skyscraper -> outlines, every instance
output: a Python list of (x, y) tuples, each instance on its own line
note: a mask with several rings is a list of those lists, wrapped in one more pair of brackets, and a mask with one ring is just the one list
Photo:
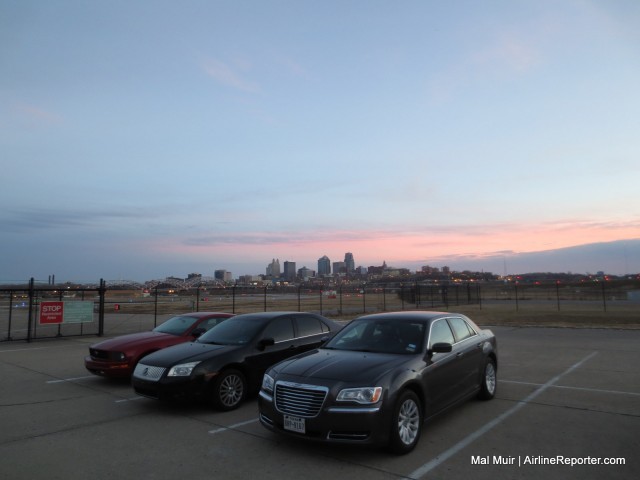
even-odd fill
[(272, 262), (268, 265), (267, 266), (266, 271), (266, 275), (272, 277), (279, 278), (281, 274), (279, 259), (272, 259)]
[(288, 281), (295, 281), (296, 277), (296, 262), (285, 261), (284, 264), (284, 278)]
[(346, 273), (349, 274), (353, 273), (355, 270), (355, 263), (354, 258), (352, 253), (348, 252), (345, 255), (344, 261), (346, 269)]
[(329, 258), (325, 255), (319, 259), (318, 262), (318, 275), (321, 276), (326, 275), (330, 275), (331, 273), (331, 262)]

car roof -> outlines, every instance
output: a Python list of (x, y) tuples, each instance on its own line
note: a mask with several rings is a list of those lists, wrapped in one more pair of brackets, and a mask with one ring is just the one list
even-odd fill
[(241, 314), (235, 316), (236, 319), (258, 319), (265, 320), (274, 318), (286, 315), (309, 315), (320, 318), (325, 318), (321, 316), (313, 313), (306, 312), (288, 311), (272, 311), (268, 312), (260, 312)]
[(226, 312), (213, 312), (209, 311), (203, 312), (204, 311), (201, 311), (197, 312), (191, 312), (174, 315), (177, 316), (187, 316), (196, 318), (200, 318), (208, 316), (222, 316), (222, 317), (226, 316), (230, 317), (235, 315), (234, 314)]
[(467, 318), (465, 315), (452, 312), (428, 311), (401, 311), (397, 312), (388, 312), (365, 315), (357, 318), (355, 320), (369, 321), (384, 320), (388, 320), (402, 322), (431, 321), (440, 318), (452, 317), (456, 316), (458, 317)]

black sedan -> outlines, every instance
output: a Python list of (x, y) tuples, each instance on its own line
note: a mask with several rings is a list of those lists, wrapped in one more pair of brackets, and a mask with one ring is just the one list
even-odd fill
[(395, 453), (408, 453), (419, 442), (424, 420), (474, 395), (484, 400), (494, 398), (497, 382), (497, 342), (491, 330), (483, 330), (463, 314), (437, 312), (400, 312), (369, 315), (354, 320), (320, 348), (286, 360), (270, 368), (265, 374), (259, 396), (259, 419), (263, 426), (270, 430), (305, 438), (331, 442), (343, 442), (387, 445)]
[(294, 355), (314, 349), (342, 327), (338, 324), (317, 314), (296, 312), (269, 312), (238, 315), (218, 324), (195, 341), (167, 348), (145, 357), (137, 365), (132, 376), (132, 385), (139, 395), (160, 399), (200, 396), (210, 399), (215, 407), (222, 410), (235, 409), (249, 393), (258, 391), (264, 373), (269, 366)]

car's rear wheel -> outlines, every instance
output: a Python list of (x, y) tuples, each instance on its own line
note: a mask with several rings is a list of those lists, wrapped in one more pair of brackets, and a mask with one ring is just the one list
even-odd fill
[(232, 410), (238, 407), (245, 397), (246, 393), (246, 381), (244, 375), (239, 371), (234, 369), (230, 369), (222, 372), (214, 382), (212, 395), (214, 406), (219, 409), (225, 411)]
[(497, 371), (495, 362), (492, 358), (488, 358), (485, 364), (480, 390), (478, 394), (478, 398), (482, 400), (489, 400), (494, 398), (497, 388)]
[(414, 392), (406, 389), (399, 397), (394, 409), (394, 413), (392, 419), (389, 447), (394, 453), (403, 454), (409, 453), (417, 444), (421, 435), (423, 419), (420, 400)]

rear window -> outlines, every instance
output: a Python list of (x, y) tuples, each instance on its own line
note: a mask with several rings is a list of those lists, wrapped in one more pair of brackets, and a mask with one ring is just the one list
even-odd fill
[(328, 329), (319, 319), (312, 317), (302, 316), (304, 317), (297, 317), (296, 321), (298, 332), (298, 337), (303, 337), (322, 334), (328, 331)]
[(449, 322), (453, 331), (457, 341), (461, 341), (466, 339), (476, 334), (475, 331), (461, 318), (455, 317), (449, 319)]

